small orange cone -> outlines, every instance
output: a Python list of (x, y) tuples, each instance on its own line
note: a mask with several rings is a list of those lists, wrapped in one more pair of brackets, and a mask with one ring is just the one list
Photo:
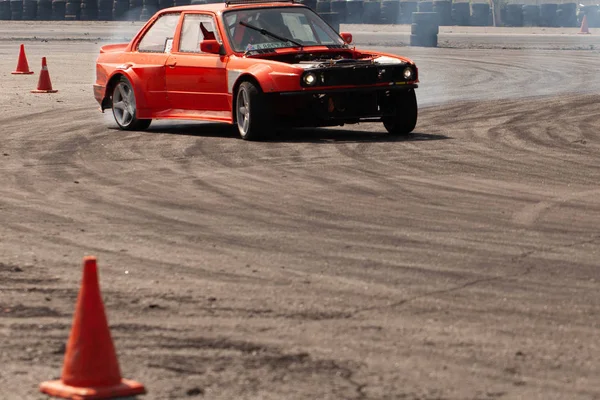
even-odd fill
[(72, 327), (66, 350), (61, 380), (47, 381), (40, 384), (40, 391), (52, 396), (75, 400), (96, 399), (108, 399), (139, 395), (146, 392), (144, 386), (140, 383), (122, 378), (118, 362), (108, 326), (100, 291), (97, 273), (96, 258), (89, 256), (84, 258), (82, 283), (79, 293)]
[(33, 74), (34, 72), (29, 70), (28, 62), (25, 53), (24, 45), (22, 44), (21, 43), (17, 67), (17, 69), (11, 73), (14, 74)]
[(59, 90), (53, 90), (47, 66), (46, 57), (42, 57), (42, 67), (39, 78), (37, 88), (36, 90), (31, 90), (31, 93), (55, 93)]
[(577, 33), (580, 34), (590, 34), (590, 32), (588, 28), (587, 17), (587, 15), (584, 15), (581, 25), (580, 32)]

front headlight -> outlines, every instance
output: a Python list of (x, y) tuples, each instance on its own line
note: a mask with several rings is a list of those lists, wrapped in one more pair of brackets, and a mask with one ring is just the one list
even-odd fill
[(403, 75), (404, 79), (409, 80), (415, 79), (414, 78), (414, 72), (412, 68), (408, 67), (406, 67), (403, 71)]
[(303, 81), (306, 86), (314, 86), (317, 82), (317, 77), (315, 73), (313, 72), (307, 72), (303, 77)]

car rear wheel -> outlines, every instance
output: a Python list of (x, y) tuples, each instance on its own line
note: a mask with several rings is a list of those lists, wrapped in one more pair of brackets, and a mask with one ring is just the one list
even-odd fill
[(126, 77), (121, 77), (113, 91), (112, 100), (112, 109), (115, 120), (119, 127), (124, 130), (143, 130), (149, 127), (152, 120), (150, 119), (138, 119), (137, 116), (136, 100), (132, 85)]
[(249, 81), (245, 81), (240, 84), (237, 92), (235, 106), (235, 118), (237, 125), (238, 131), (242, 139), (247, 140), (257, 140), (266, 137), (269, 132), (268, 126), (269, 120), (269, 108), (264, 95), (260, 88), (254, 83)]
[(415, 91), (412, 89), (405, 92), (395, 93), (392, 98), (394, 111), (394, 115), (389, 117), (384, 117), (383, 122), (384, 126), (389, 133), (395, 135), (407, 135), (413, 131), (417, 123), (418, 109)]

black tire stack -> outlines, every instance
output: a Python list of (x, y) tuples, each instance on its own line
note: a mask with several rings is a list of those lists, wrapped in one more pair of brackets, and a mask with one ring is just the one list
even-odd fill
[[(146, 21), (151, 17), (157, 12), (159, 8), (159, 4), (158, 0), (143, 0), (143, 4), (142, 9), (140, 16), (140, 20), (145, 21)], [(206, 4), (206, 0), (201, 0), (204, 2), (200, 4)], [(200, 3), (195, 3), (198, 4)]]
[(557, 27), (557, 15), (558, 5), (555, 3), (546, 3), (540, 5), (540, 20), (539, 24), (543, 27)]
[(470, 25), (470, 2), (454, 2), (452, 5), (452, 19), (454, 24), (460, 26), (466, 26)]
[(381, 5), (381, 23), (386, 24), (397, 24), (399, 20), (400, 12), (400, 0), (382, 0)]
[(98, 0), (98, 19), (102, 21), (111, 21), (113, 18), (113, 0)]
[(439, 23), (440, 26), (449, 26), (453, 25), (452, 16), (452, 2), (449, 0), (434, 0), (433, 5), (433, 12), (438, 13)]
[(439, 17), (437, 13), (431, 12), (417, 12), (412, 14), (412, 20), (410, 40), (410, 46), (429, 47), (437, 47), (439, 28)]
[(65, 18), (66, 4), (64, 0), (52, 0), (52, 20), (58, 21), (66, 19)]
[(37, 7), (36, 20), (43, 21), (53, 20), (52, 19), (52, 0), (38, 0), (37, 5)]
[(381, 13), (381, 2), (368, 0), (363, 2), (363, 18), (362, 22), (366, 24), (376, 24), (380, 23)]
[(418, 3), (417, 12), (433, 12), (433, 1), (429, 1), (425, 0), (426, 1), (419, 1)]
[(338, 19), (339, 23), (344, 23), (346, 22), (347, 12), (347, 8), (346, 3), (348, 3), (344, 0), (332, 0), (330, 4), (330, 8), (332, 13), (337, 13), (338, 15)]
[(118, 21), (123, 21), (128, 19), (129, 5), (129, 0), (114, 0), (113, 3), (113, 9), (112, 16), (113, 20)]
[(80, 19), (86, 21), (94, 21), (99, 19), (98, 4), (98, 0), (81, 0), (81, 6)]
[(81, 6), (81, 0), (66, 0), (65, 16), (65, 20), (70, 21), (80, 20)]
[[(300, 3), (305, 5), (313, 10), (317, 11), (316, 10), (317, 0), (301, 0)], [(193, 2), (192, 0), (192, 4), (194, 4)]]
[(471, 12), (470, 25), (475, 26), (489, 26), (489, 21), (490, 9), (489, 4), (485, 3), (471, 3)]
[(408, 24), (412, 23), (412, 13), (417, 12), (418, 10), (418, 2), (414, 1), (400, 1), (400, 24)]
[(140, 20), (143, 6), (143, 0), (129, 0), (129, 9), (127, 13), (127, 19), (131, 21), (136, 21)]
[(316, 9), (315, 11), (320, 14), (322, 13), (331, 12), (331, 4), (329, 0), (318, 0), (317, 2)]
[(173, 7), (174, 5), (174, 0), (158, 0), (158, 9), (160, 10), (166, 8)]
[(557, 22), (558, 26), (563, 27), (577, 27), (577, 3), (564, 3), (558, 5), (557, 16)]
[(599, 5), (585, 5), (580, 7), (579, 11), (578, 20), (580, 26), (583, 21), (583, 17), (586, 16), (586, 20), (589, 27), (598, 27), (600, 24)]
[(337, 32), (339, 32), (340, 28), (340, 17), (339, 13), (331, 12), (327, 12), (325, 13), (320, 13), (320, 15), (323, 19), (326, 22)]
[(540, 18), (540, 9), (539, 5), (523, 5), (522, 8), (523, 22), (523, 26), (528, 27), (539, 26)]
[(347, 16), (346, 21), (350, 24), (358, 24), (362, 23), (363, 7), (363, 0), (349, 0), (346, 5), (347, 9)]
[(10, 0), (11, 21), (12, 20), (22, 20), (23, 10), (23, 0)]
[(523, 26), (523, 6), (519, 4), (507, 4), (505, 7), (505, 15), (503, 15), (503, 21), (506, 26), (515, 27), (519, 27)]
[(0, 1), (0, 20), (10, 20), (11, 16), (10, 1), (5, 0), (1, 0), (3, 1)]
[(23, 0), (23, 4), (22, 19), (31, 21), (37, 19), (37, 14), (38, 4), (37, 0)]

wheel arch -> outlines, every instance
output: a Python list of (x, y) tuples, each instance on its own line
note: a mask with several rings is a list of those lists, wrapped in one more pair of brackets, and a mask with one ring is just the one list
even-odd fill
[(237, 121), (237, 115), (236, 111), (237, 93), (239, 86), (244, 82), (251, 82), (254, 84), (264, 93), (264, 89), (261, 85), (257, 77), (249, 73), (245, 73), (240, 75), (236, 81), (232, 89), (232, 121), (234, 125)]
[(138, 75), (128, 73), (124, 70), (118, 70), (110, 77), (107, 83), (104, 97), (101, 104), (102, 112), (106, 109), (112, 108), (112, 94), (115, 87), (122, 77), (124, 77), (128, 79), (132, 86), (137, 104), (145, 104), (144, 93), (138, 89), (139, 87), (138, 83), (139, 79)]

